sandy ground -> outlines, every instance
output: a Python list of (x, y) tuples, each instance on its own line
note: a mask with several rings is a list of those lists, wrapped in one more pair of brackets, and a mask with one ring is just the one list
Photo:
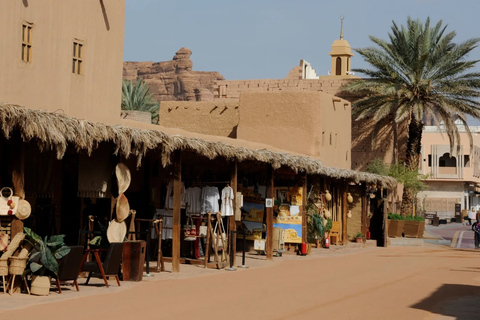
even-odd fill
[(148, 317), (152, 319), (368, 319), (480, 319), (480, 251), (426, 245), (421, 247), (356, 248), (340, 250), (312, 249), (313, 254), (307, 257), (287, 256), (268, 262), (262, 257), (253, 257), (247, 261), (251, 268), (230, 272), (223, 270), (205, 270), (199, 267), (181, 265), (181, 274), (161, 273), (140, 283), (124, 282), (120, 288), (113, 285), (109, 288), (82, 285), (79, 292), (68, 290), (60, 295), (54, 292), (47, 297), (35, 297), (22, 294), (11, 296), (0, 294), (0, 317), (11, 320), (18, 319), (140, 319)]

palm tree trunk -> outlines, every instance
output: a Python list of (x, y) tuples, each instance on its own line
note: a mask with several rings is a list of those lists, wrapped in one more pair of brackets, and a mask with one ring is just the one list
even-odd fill
[[(421, 146), (422, 132), (424, 124), (422, 122), (412, 118), (409, 125), (409, 130), (407, 143), (406, 158), (406, 162), (405, 164), (408, 170), (413, 171), (418, 171), (419, 169), (421, 153)], [(404, 187), (403, 196), (402, 195), (401, 214), (404, 215), (414, 215), (413, 208), (414, 202), (416, 195), (414, 192), (407, 187)]]

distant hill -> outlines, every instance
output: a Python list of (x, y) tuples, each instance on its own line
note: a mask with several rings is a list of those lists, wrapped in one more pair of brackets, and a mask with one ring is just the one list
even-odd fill
[(214, 99), (214, 82), (217, 80), (225, 80), (223, 76), (219, 73), (214, 71), (192, 71), (193, 64), (190, 58), (192, 51), (187, 48), (182, 47), (170, 61), (156, 62), (149, 61), (147, 62), (124, 62), (123, 73), (124, 79), (135, 81), (139, 78), (144, 79), (145, 83), (150, 86), (150, 91), (158, 101), (210, 101)]

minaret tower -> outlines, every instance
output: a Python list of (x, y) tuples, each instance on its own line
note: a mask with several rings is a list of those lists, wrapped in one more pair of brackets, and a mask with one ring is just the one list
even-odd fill
[(348, 42), (344, 40), (343, 33), (343, 22), (344, 18), (342, 15), (340, 18), (341, 22), (340, 39), (333, 42), (331, 51), (329, 54), (331, 57), (331, 67), (330, 76), (338, 78), (356, 78), (351, 71), (351, 58), (353, 55), (351, 48)]

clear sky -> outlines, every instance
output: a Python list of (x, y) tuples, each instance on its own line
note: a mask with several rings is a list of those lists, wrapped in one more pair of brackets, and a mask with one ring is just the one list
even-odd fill
[[(344, 37), (354, 49), (371, 46), (370, 35), (386, 39), (393, 21), (404, 25), (408, 16), (424, 20), (428, 15), (434, 23), (441, 19), (448, 25), (447, 31), (457, 31), (457, 42), (470, 38), (480, 37), (480, 0), (303, 0), (126, 0), (126, 17), (124, 61), (162, 61), (171, 60), (177, 50), (184, 46), (192, 50), (193, 69), (200, 71), (218, 71), (228, 80), (249, 79), (284, 78), (291, 68), (298, 65), (301, 58), (311, 63), (319, 75), (326, 75), (331, 66), (329, 52), (333, 41), (340, 37), (340, 16), (344, 16)], [(358, 54), (353, 57), (352, 68), (367, 66)], [(470, 55), (470, 59), (480, 59), (480, 49)]]

